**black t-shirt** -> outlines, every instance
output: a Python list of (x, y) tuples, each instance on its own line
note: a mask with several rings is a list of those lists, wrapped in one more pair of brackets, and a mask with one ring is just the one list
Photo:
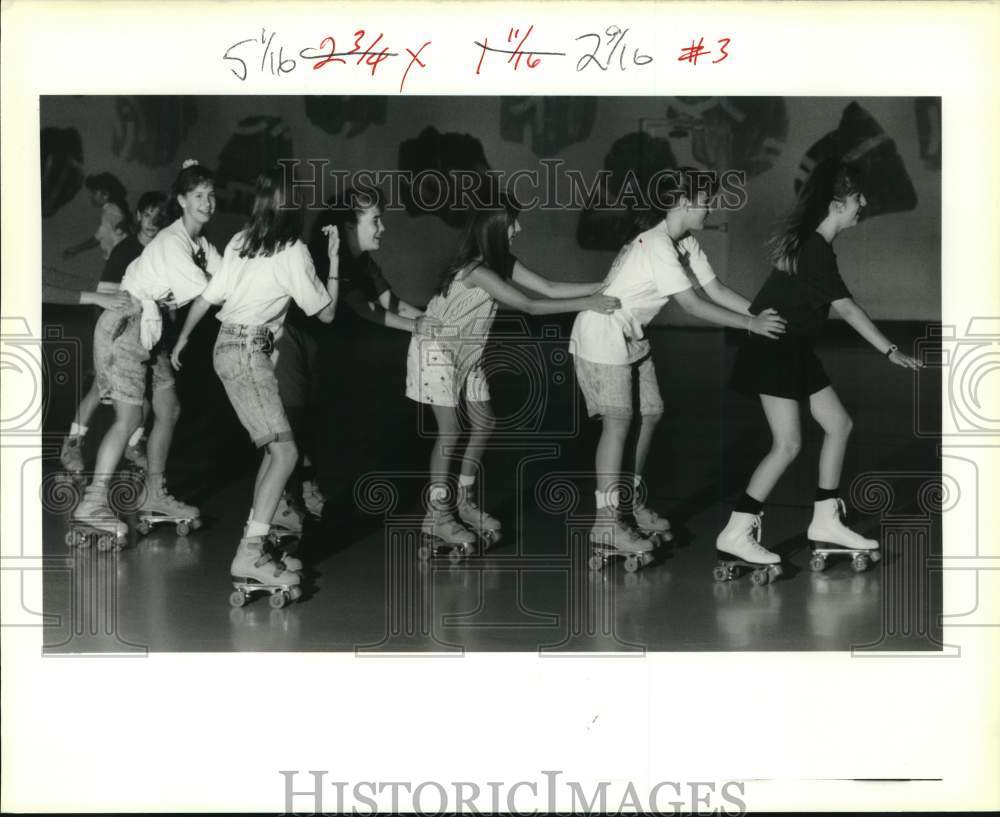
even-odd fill
[(837, 299), (852, 297), (839, 273), (835, 254), (832, 248), (819, 233), (813, 233), (802, 243), (796, 273), (789, 273), (774, 269), (750, 306), (750, 312), (755, 315), (769, 308), (775, 309), (787, 322), (786, 335), (813, 338), (819, 336), (828, 317), (830, 304)]
[(128, 235), (115, 246), (105, 264), (100, 282), (121, 283), (128, 265), (142, 254), (144, 247), (135, 235)]

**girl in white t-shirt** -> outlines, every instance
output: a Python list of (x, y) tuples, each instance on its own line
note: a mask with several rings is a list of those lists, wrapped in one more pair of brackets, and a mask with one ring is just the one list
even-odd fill
[[(784, 331), (784, 322), (773, 309), (754, 317), (748, 311), (751, 303), (719, 282), (691, 231), (703, 228), (714, 191), (714, 177), (685, 167), (661, 175), (654, 202), (635, 214), (638, 233), (618, 254), (605, 281), (607, 294), (621, 298), (622, 308), (609, 315), (583, 313), (576, 318), (569, 348), (574, 355), (577, 378), (591, 417), (601, 417), (602, 431), (596, 454), (596, 519), (590, 537), (598, 556), (621, 552), (648, 563), (656, 538), (670, 540), (670, 524), (645, 506), (642, 475), (654, 432), (664, 410), (645, 328), (672, 297), (686, 312), (707, 321), (773, 338)], [(632, 427), (634, 394), (637, 389), (640, 419), (631, 454), (632, 478), (623, 475), (623, 462)], [(688, 268), (712, 303), (696, 294), (687, 272)]]
[(307, 314), (327, 324), (333, 320), (338, 293), (338, 232), (334, 227), (327, 230), (331, 272), (326, 287), (318, 280), (310, 253), (300, 238), (302, 229), (301, 209), (293, 206), (281, 171), (272, 171), (257, 178), (253, 212), (245, 228), (230, 241), (224, 253), (221, 269), (192, 305), (170, 359), (176, 368), (191, 332), (213, 305), (223, 305), (217, 317), (222, 324), (214, 350), (214, 365), (236, 413), (256, 446), (265, 450), (255, 483), (252, 505), (244, 532), (230, 569), (236, 590), (232, 603), (244, 603), (247, 589), (257, 586), (285, 588), (294, 599), (299, 596), (301, 562), (285, 554), (276, 561), (269, 546), (272, 521), (282, 493), (299, 457), (296, 445), (279, 393), (273, 358), (275, 338), (280, 334), (291, 299)]

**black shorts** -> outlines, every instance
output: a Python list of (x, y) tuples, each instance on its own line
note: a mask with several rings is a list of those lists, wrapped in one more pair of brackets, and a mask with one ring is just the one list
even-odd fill
[(749, 396), (766, 395), (797, 400), (803, 400), (829, 386), (830, 381), (808, 338), (785, 336), (777, 341), (753, 334), (744, 338), (736, 356), (729, 386), (736, 391)]

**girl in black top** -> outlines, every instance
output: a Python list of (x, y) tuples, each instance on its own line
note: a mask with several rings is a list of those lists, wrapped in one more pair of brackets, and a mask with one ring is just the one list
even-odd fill
[(809, 539), (859, 551), (878, 550), (878, 542), (861, 536), (843, 525), (844, 504), (839, 492), (843, 459), (852, 424), (812, 347), (823, 328), (831, 307), (892, 364), (915, 370), (920, 364), (890, 343), (853, 299), (839, 273), (832, 243), (839, 233), (856, 225), (866, 203), (858, 170), (832, 159), (816, 167), (786, 224), (769, 240), (769, 254), (775, 268), (749, 308), (754, 315), (767, 308), (774, 308), (787, 320), (786, 333), (775, 340), (747, 336), (737, 354), (731, 382), (733, 389), (759, 398), (772, 434), (772, 447), (755, 470), (725, 529), (718, 535), (717, 546), (721, 558), (747, 549), (748, 540), (759, 543), (763, 503), (801, 448), (800, 401), (808, 400), (811, 414), (824, 431), (814, 512), (807, 534)]

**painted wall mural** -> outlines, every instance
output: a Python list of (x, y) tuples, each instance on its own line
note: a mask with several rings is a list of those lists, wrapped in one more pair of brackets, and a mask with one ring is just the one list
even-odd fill
[(74, 128), (45, 127), (40, 133), (42, 217), (47, 219), (76, 196), (82, 187), (84, 178), (83, 163), (83, 149), (80, 133)]
[(590, 136), (595, 120), (597, 108), (597, 99), (593, 97), (505, 97), (500, 99), (500, 126), (501, 138), (505, 141), (522, 144), (528, 141), (533, 152), (540, 157), (551, 157), (567, 146), (584, 141)]
[(229, 138), (219, 155), (215, 178), (217, 206), (220, 212), (248, 213), (252, 207), (255, 181), (259, 172), (275, 166), (279, 160), (294, 158), (290, 128), (281, 117), (266, 115), (253, 115), (241, 119), (236, 130)]
[(363, 96), (304, 96), (306, 116), (311, 123), (333, 137), (342, 133), (345, 138), (352, 138), (364, 132), (372, 125), (384, 125), (386, 121), (387, 97)]
[(149, 168), (155, 168), (176, 163), (177, 150), (191, 128), (197, 123), (198, 116), (197, 101), (192, 97), (118, 96), (115, 101), (115, 117), (112, 129), (112, 154), (125, 161), (135, 161)]

